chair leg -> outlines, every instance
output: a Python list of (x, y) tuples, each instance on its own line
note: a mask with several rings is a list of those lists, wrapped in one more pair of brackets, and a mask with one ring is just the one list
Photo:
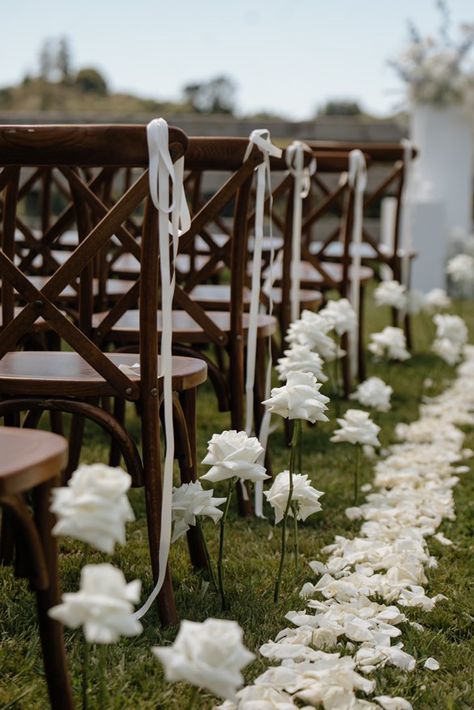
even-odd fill
[(78, 468), (79, 464), (85, 426), (85, 419), (81, 415), (73, 414), (71, 420), (71, 424), (69, 436), (69, 452), (68, 463), (64, 475), (64, 480), (67, 481), (75, 470)]
[(14, 534), (13, 521), (9, 512), (8, 509), (3, 509), (1, 513), (0, 534), (0, 565), (5, 566), (12, 565), (15, 557), (15, 538)]
[(36, 591), (39, 628), (45, 672), (50, 700), (52, 710), (73, 710), (74, 706), (67, 665), (62, 625), (48, 616), (48, 610), (60, 602), (57, 562), (57, 544), (55, 539), (51, 534), (51, 529), (54, 521), (49, 509), (51, 482), (47, 482), (34, 490), (34, 514), (36, 526), (41, 540), (48, 572), (49, 582), (47, 588)]
[[(116, 397), (113, 403), (114, 417), (120, 424), (123, 428), (125, 425), (126, 400)], [(109, 458), (109, 465), (115, 467), (119, 466), (121, 461), (121, 453), (120, 448), (116, 439), (112, 437), (110, 445)]]
[[(158, 580), (159, 573), (159, 556), (161, 532), (162, 485), (159, 428), (159, 409), (157, 392), (147, 395), (140, 403), (142, 422), (143, 463), (148, 535), (152, 569), (154, 582)], [(163, 585), (158, 596), (158, 610), (161, 623), (165, 626), (176, 625), (178, 621), (169, 567), (167, 566)]]
[[(345, 350), (346, 354), (343, 356), (341, 364), (343, 385), (343, 391), (344, 399), (348, 400), (351, 390), (352, 381), (351, 372), (351, 342), (346, 333), (341, 338), (341, 347)], [(358, 363), (360, 356), (358, 353)], [(336, 367), (339, 365), (336, 361)], [(360, 337), (360, 330), (359, 332), (359, 339)]]
[[(197, 458), (196, 435), (196, 389), (190, 389), (179, 393), (179, 402), (181, 406), (183, 424), (180, 428), (187, 441), (187, 448), (190, 456), (179, 458), (180, 464), (180, 475), (182, 483), (188, 483), (197, 480)], [(189, 552), (192, 565), (197, 569), (205, 569), (207, 566), (207, 562), (205, 550), (202, 538), (196, 526), (191, 526), (187, 533), (187, 539)]]

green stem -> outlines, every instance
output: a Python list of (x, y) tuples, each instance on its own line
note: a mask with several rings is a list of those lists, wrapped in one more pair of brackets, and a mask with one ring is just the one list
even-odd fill
[(280, 588), (286, 553), (286, 534), (288, 514), (292, 503), (293, 487), (293, 474), (295, 471), (295, 460), (298, 441), (301, 437), (301, 420), (295, 420), (294, 423), (290, 454), (289, 479), (289, 489), (288, 500), (285, 508), (282, 523), (281, 547), (279, 568), (274, 591), (274, 603), (277, 604), (279, 600)]
[(196, 516), (196, 527), (201, 540), (207, 565), (209, 575), (213, 585), (216, 591), (218, 591), (218, 585), (216, 577), (212, 563), (207, 543), (202, 526), (200, 518)]
[(235, 478), (230, 478), (228, 485), (228, 493), (223, 515), (220, 521), (220, 532), (219, 549), (218, 566), (217, 564), (219, 590), (221, 595), (222, 611), (226, 611), (228, 607), (225, 595), (223, 581), (223, 553), (224, 547), (225, 525), (230, 505), (232, 495), (232, 491), (235, 484)]
[(98, 656), (99, 664), (98, 662), (99, 678), (99, 710), (106, 710), (106, 687), (105, 676), (106, 666), (107, 652), (107, 648), (106, 644), (98, 644)]
[(187, 707), (187, 710), (192, 710), (195, 704), (195, 700), (197, 699), (199, 691), (199, 687), (192, 687), (189, 695)]
[(354, 504), (357, 505), (358, 499), (359, 477), (360, 466), (361, 448), (361, 444), (356, 444), (356, 464), (354, 478)]

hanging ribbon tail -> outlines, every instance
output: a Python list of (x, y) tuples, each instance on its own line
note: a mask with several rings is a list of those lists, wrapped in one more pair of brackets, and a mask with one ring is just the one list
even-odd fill
[(303, 200), (308, 196), (310, 189), (310, 178), (316, 171), (316, 161), (313, 157), (308, 168), (304, 166), (304, 153), (312, 154), (311, 148), (300, 141), (295, 141), (285, 150), (285, 158), (289, 173), (294, 177), (292, 227), (292, 241), (290, 275), (290, 309), (291, 321), (297, 320), (300, 315), (300, 282), (301, 260), (302, 220), (302, 214)]
[[(261, 308), (260, 302), (263, 240), (264, 236), (264, 212), (266, 192), (268, 191), (269, 200), (270, 248), (270, 276), (272, 280), (273, 261), (274, 257), (273, 248), (272, 213), (273, 202), (272, 195), (270, 160), (271, 156), (280, 158), (283, 151), (271, 143), (270, 132), (265, 129), (256, 129), (249, 135), (249, 143), (244, 158), (247, 159), (254, 145), (258, 147), (263, 156), (263, 161), (256, 169), (257, 178), (254, 233), (254, 244), (252, 266), (249, 320), (247, 339), (245, 399), (245, 430), (248, 436), (252, 433), (253, 425), (255, 373), (256, 368), (258, 316)], [(256, 484), (254, 489), (256, 514), (262, 517), (263, 497), (263, 486)], [(272, 289), (270, 286), (268, 313), (271, 315), (273, 310)]]
[[(354, 193), (353, 226), (352, 238), (351, 283), (350, 299), (353, 308), (357, 315), (360, 319), (360, 290), (361, 268), (361, 249), (363, 225), (363, 205), (364, 193), (367, 182), (367, 170), (364, 155), (360, 150), (352, 150), (349, 155), (348, 183)], [(350, 362), (351, 376), (354, 377), (357, 372), (358, 362), (358, 329), (355, 329), (350, 338)]]
[[(172, 497), (174, 450), (172, 379), (172, 309), (175, 279), (170, 259), (169, 238), (171, 231), (173, 262), (177, 253), (180, 234), (189, 229), (190, 220), (185, 197), (183, 183), (184, 157), (174, 165), (169, 151), (168, 138), (168, 126), (165, 119), (153, 119), (147, 126), (147, 136), (149, 156), (149, 183), (151, 199), (158, 212), (161, 287), (162, 297), (162, 330), (160, 360), (161, 365), (159, 376), (163, 376), (163, 396), (165, 439), (165, 452), (161, 516), (161, 533), (159, 555), (159, 575), (155, 586), (147, 600), (134, 616), (139, 619), (148, 612), (159, 593), (165, 578), (171, 541), (172, 515)], [(172, 186), (172, 200), (170, 204), (170, 181)]]

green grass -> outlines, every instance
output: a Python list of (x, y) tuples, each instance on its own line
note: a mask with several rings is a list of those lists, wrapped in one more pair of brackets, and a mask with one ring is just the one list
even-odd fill
[[(287, 625), (283, 617), (288, 610), (304, 608), (297, 591), (312, 576), (306, 562), (319, 557), (321, 548), (339, 534), (350, 535), (357, 531), (360, 524), (348, 521), (343, 512), (352, 499), (353, 451), (350, 446), (329, 444), (329, 437), (334, 425), (335, 410), (332, 404), (330, 423), (304, 428), (304, 468), (318, 488), (324, 491), (323, 511), (300, 526), (301, 567), (297, 576), (289, 557), (279, 607), (273, 606), (272, 595), (279, 554), (279, 529), (273, 528), (271, 513), (266, 509), (268, 520), (242, 520), (232, 512), (226, 540), (225, 579), (232, 611), (225, 615), (238, 621), (245, 631), (245, 643), (253, 651)], [(434, 541), (428, 544), (440, 562), (437, 570), (429, 570), (428, 593), (444, 593), (448, 598), (430, 614), (408, 609), (408, 616), (426, 626), (422, 633), (406, 625), (402, 632), (406, 650), (421, 661), (432, 654), (442, 665), (437, 673), (418, 668), (411, 675), (389, 667), (376, 673), (378, 694), (401, 695), (411, 701), (415, 708), (474, 708), (473, 674), (474, 662), (474, 567), (473, 563), (474, 477), (465, 473), (455, 491), (457, 520), (444, 523), (442, 530), (457, 544), (446, 548)], [(0, 568), (0, 708), (44, 709), (48, 706), (35, 621), (35, 608), (25, 583), (15, 580), (10, 569)], [(177, 629), (161, 629), (155, 608), (145, 619), (145, 632), (136, 639), (126, 640), (108, 649), (107, 682), (110, 708), (150, 710), (186, 707), (189, 688), (184, 684), (166, 685), (159, 665), (150, 652), (150, 646), (172, 642)], [(435, 382), (432, 393), (441, 391), (454, 372), (428, 351), (426, 323), (418, 318), (415, 324), (415, 356), (405, 364), (393, 366), (369, 362), (369, 374), (377, 374), (394, 386), (393, 410), (374, 417), (382, 427), (382, 444), (393, 442), (393, 427), (397, 422), (416, 420), (423, 379), (430, 376)], [(182, 540), (172, 547), (171, 561), (177, 605), (181, 617), (196, 620), (221, 615), (218, 594), (203, 587), (203, 579), (191, 571), (185, 544)], [(142, 578), (144, 595), (151, 589), (143, 495), (138, 489), (130, 495), (138, 521), (129, 526), (127, 547), (118, 549), (111, 561), (122, 569), (127, 579)], [(207, 384), (199, 393), (199, 455), (201, 460), (211, 434), (228, 427), (228, 415), (216, 413), (215, 400)], [(64, 590), (76, 590), (85, 547), (65, 540), (61, 544), (61, 577)], [(81, 633), (67, 631), (66, 636), (76, 702), (80, 704)], [(97, 431), (89, 428), (83, 461), (106, 460), (107, 450)], [(271, 450), (275, 473), (288, 466), (288, 455), (280, 429), (271, 437)], [(370, 311), (367, 331), (378, 330), (389, 322), (386, 310)], [(204, 525), (212, 555), (216, 559), (218, 530), (209, 520)], [(245, 670), (249, 682), (267, 666), (261, 658)], [(210, 709), (216, 700), (202, 692), (197, 707)], [(473, 329), (474, 308), (464, 306), (464, 316)], [(370, 481), (372, 474), (366, 461), (361, 483)], [(465, 445), (474, 448), (474, 432), (468, 430)], [(88, 560), (97, 562), (107, 558), (91, 551)], [(91, 708), (96, 707), (96, 692), (92, 683)], [(135, 431), (136, 423), (130, 411), (130, 427)]]

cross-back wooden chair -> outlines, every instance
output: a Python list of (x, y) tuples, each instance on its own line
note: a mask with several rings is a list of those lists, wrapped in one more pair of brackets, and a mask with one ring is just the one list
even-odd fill
[[(416, 147), (411, 147), (407, 156), (407, 149), (399, 143), (383, 143), (314, 141), (310, 143), (314, 150), (331, 154), (336, 151), (360, 149), (368, 158), (368, 186), (364, 198), (364, 212), (366, 216), (372, 214), (381, 217), (381, 201), (386, 197), (394, 198), (395, 206), (388, 244), (381, 241), (373, 231), (365, 218), (360, 249), (362, 263), (373, 268), (378, 276), (381, 266), (389, 267), (395, 280), (402, 281), (402, 263), (407, 263), (406, 283), (409, 288), (412, 261), (416, 256), (416, 252), (410, 246), (406, 251), (401, 241), (403, 199), (408, 167), (406, 160), (414, 160), (418, 153)], [(336, 235), (331, 233), (323, 244), (317, 242), (311, 246), (311, 251), (318, 253), (323, 247), (328, 260), (340, 258), (341, 246), (336, 240)], [(405, 320), (405, 328), (408, 344), (411, 342), (410, 318), (407, 313)], [(398, 315), (394, 310), (393, 315), (394, 326), (398, 321)]]
[[(192, 217), (190, 229), (180, 237), (178, 256), (189, 255), (197, 238), (204, 239), (209, 247), (209, 254), (202, 262), (195, 262), (191, 271), (178, 273), (173, 308), (173, 346), (176, 353), (197, 357), (206, 361), (210, 378), (216, 389), (221, 410), (230, 409), (232, 427), (239, 430), (243, 429), (244, 411), (244, 355), (249, 319), (244, 307), (244, 292), (250, 191), (255, 169), (263, 159), (260, 152), (256, 147), (245, 157), (249, 141), (233, 138), (190, 138), (185, 157), (185, 169), (194, 172), (213, 171), (221, 176), (221, 184)], [(110, 340), (126, 349), (137, 340), (139, 320), (134, 304), (126, 299), (118, 300), (110, 312), (96, 314), (93, 320), (97, 342), (105, 343)], [(230, 298), (228, 311), (207, 311), (193, 296), (193, 288), (208, 281), (223, 265), (227, 268), (230, 280)], [(231, 235), (225, 244), (215, 242), (208, 226), (221, 216), (224, 207), (232, 208)], [(258, 320), (257, 340), (261, 344), (276, 328), (275, 318), (261, 314)], [(239, 505), (242, 513), (249, 514), (251, 506), (239, 487)], [(203, 350), (212, 345), (218, 354), (217, 363)], [(256, 402), (262, 399), (262, 381), (258, 378)], [(160, 311), (158, 317), (158, 329), (162, 328)], [(256, 411), (260, 412), (259, 405), (255, 404)]]
[[(158, 339), (156, 317), (159, 303), (157, 213), (149, 198), (148, 175), (146, 170), (109, 209), (80, 175), (79, 167), (107, 169), (117, 166), (148, 168), (148, 154), (145, 127), (117, 126), (10, 126), (0, 128), (0, 189), (4, 190), (3, 241), (0, 253), (3, 327), (0, 335), (0, 416), (26, 410), (35, 424), (43, 410), (65, 411), (94, 421), (117, 441), (135, 485), (145, 485), (150, 550), (154, 579), (158, 578), (162, 493), (159, 420), (161, 381), (159, 377)], [(57, 167), (67, 180), (72, 197), (80, 244), (41, 288), (37, 289), (14, 263), (14, 242), (19, 174), (22, 166)], [(124, 223), (139, 205), (143, 205), (144, 215), (140, 252), (143, 256), (139, 278), (122, 298), (138, 304), (138, 354), (103, 353), (95, 337), (93, 325), (93, 261), (115, 236), (124, 242), (129, 241)], [(206, 378), (206, 365), (201, 360), (176, 357), (173, 361), (173, 390), (180, 396), (175, 398), (175, 419), (180, 425), (179, 436), (186, 439), (187, 449), (183, 471), (190, 476), (195, 470), (195, 390)], [(142, 459), (134, 442), (120, 422), (98, 405), (106, 396), (136, 402), (141, 415)], [(38, 319), (42, 317), (70, 349), (54, 352), (18, 351), (15, 346)], [(55, 303), (65, 286), (75, 279), (79, 282), (78, 323), (72, 322)], [(168, 573), (159, 597), (159, 612), (164, 623), (175, 623), (176, 617), (171, 581)], [(173, 161), (183, 156), (188, 139), (181, 130), (169, 128), (169, 146)], [(120, 369), (120, 365), (130, 366), (139, 361), (140, 373), (129, 377)], [(106, 321), (112, 329), (119, 315), (111, 311)], [(14, 310), (17, 293), (25, 304), (19, 313)]]
[[(58, 480), (67, 460), (67, 443), (65, 439), (49, 432), (4, 427), (0, 427), (0, 506), (11, 521), (16, 545), (22, 552), (15, 558), (15, 575), (28, 579), (32, 590), (36, 595), (37, 611), (45, 674), (52, 710), (73, 710), (73, 703), (70, 681), (67, 668), (62, 625), (48, 616), (48, 609), (60, 602), (57, 565), (57, 547), (55, 538), (51, 534), (53, 517), (49, 510), (50, 498), (52, 485)], [(26, 499), (27, 493), (32, 501), (32, 514)]]

